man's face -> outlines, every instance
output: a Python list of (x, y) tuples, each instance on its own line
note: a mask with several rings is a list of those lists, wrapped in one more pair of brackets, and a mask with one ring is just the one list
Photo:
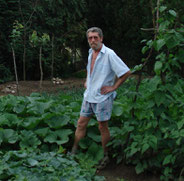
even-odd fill
[(101, 48), (102, 44), (102, 42), (103, 38), (100, 38), (99, 34), (96, 32), (89, 32), (88, 35), (88, 42), (90, 47), (94, 50), (99, 50)]

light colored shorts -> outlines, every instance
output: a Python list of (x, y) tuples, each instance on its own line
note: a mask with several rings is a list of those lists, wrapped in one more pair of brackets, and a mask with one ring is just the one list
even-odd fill
[(104, 101), (100, 103), (90, 103), (84, 100), (83, 101), (81, 108), (81, 110), (80, 115), (84, 117), (90, 117), (95, 114), (98, 121), (106, 121), (110, 120), (112, 111), (113, 100), (113, 95), (110, 96)]

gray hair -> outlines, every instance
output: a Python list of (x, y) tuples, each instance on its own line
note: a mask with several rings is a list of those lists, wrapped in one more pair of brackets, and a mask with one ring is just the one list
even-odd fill
[(103, 37), (103, 33), (101, 29), (97, 27), (92, 27), (88, 29), (86, 33), (87, 39), (88, 37), (88, 33), (91, 32), (97, 32), (101, 39)]

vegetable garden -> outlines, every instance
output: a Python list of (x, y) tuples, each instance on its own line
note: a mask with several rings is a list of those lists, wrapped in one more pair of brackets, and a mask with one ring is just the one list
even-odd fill
[[(97, 129), (97, 121), (93, 118), (88, 127), (87, 135), (80, 143), (80, 151), (76, 156), (72, 157), (68, 154), (73, 143), (74, 132), (79, 114), (83, 90), (75, 92), (65, 93), (61, 93), (57, 96), (41, 95), (35, 92), (29, 96), (18, 96), (8, 95), (0, 98), (0, 125), (1, 161), (0, 166), (1, 180), (46, 180), (81, 180), (103, 180), (103, 177), (95, 176), (96, 169), (94, 167), (102, 157), (103, 153), (100, 143), (100, 135)], [(161, 174), (161, 179), (166, 180), (178, 178), (183, 168), (183, 163), (182, 159), (183, 151), (184, 123), (182, 106), (184, 101), (184, 81), (181, 79), (174, 84), (167, 83), (167, 86), (163, 85), (158, 75), (151, 79), (144, 79), (141, 83), (138, 94), (135, 89), (136, 79), (130, 77), (123, 86), (118, 91), (118, 96), (114, 103), (112, 118), (110, 122), (110, 130), (112, 138), (109, 144), (110, 153), (111, 157), (117, 160), (117, 163), (124, 162), (135, 165), (137, 174), (149, 170)], [(134, 101), (135, 94), (137, 97), (136, 104)]]
[[(131, 77), (118, 89), (118, 96), (114, 102), (112, 119), (109, 123), (112, 138), (108, 145), (110, 152), (110, 156), (117, 161), (117, 164), (123, 161), (129, 164), (133, 164), (137, 174), (149, 171), (160, 175), (160, 179), (165, 181), (174, 180), (183, 180), (183, 172), (184, 162), (183, 155), (184, 149), (183, 145), (184, 141), (184, 114), (183, 110), (184, 102), (184, 81), (182, 74), (184, 59), (184, 25), (177, 21), (177, 13), (173, 10), (169, 10), (166, 6), (162, 5), (156, 8), (157, 18), (155, 26), (151, 31), (154, 31), (154, 38), (150, 40), (143, 40), (144, 46), (141, 52), (146, 56), (142, 60), (142, 64), (136, 66), (131, 72), (138, 74), (138, 79)], [(57, 95), (44, 95), (37, 93), (33, 93), (29, 96), (15, 96), (11, 95), (0, 97), (0, 143), (1, 147), (0, 156), (0, 180), (34, 181), (38, 180), (63, 181), (101, 181), (106, 179), (103, 177), (97, 176), (95, 166), (103, 156), (103, 152), (100, 143), (100, 137), (96, 120), (92, 119), (88, 126), (88, 131), (86, 136), (80, 143), (80, 148), (79, 153), (75, 156), (68, 155), (73, 143), (74, 133), (81, 106), (83, 89), (76, 92), (71, 91)], [(153, 52), (155, 57), (154, 70), (154, 76), (150, 77), (143, 74)]]

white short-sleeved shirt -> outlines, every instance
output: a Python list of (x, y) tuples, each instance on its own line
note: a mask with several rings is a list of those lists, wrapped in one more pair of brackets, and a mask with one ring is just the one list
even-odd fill
[(110, 96), (113, 94), (116, 95), (116, 92), (111, 92), (105, 95), (101, 95), (101, 88), (104, 86), (110, 86), (114, 85), (115, 77), (116, 76), (119, 78), (130, 70), (127, 66), (116, 54), (113, 50), (107, 47), (103, 44), (103, 45), (96, 59), (93, 69), (92, 73), (90, 73), (91, 62), (92, 58), (92, 49), (89, 50), (88, 62), (87, 69), (88, 74), (87, 77), (87, 88), (84, 93), (84, 100), (89, 102), (92, 103), (99, 103), (105, 100)]

